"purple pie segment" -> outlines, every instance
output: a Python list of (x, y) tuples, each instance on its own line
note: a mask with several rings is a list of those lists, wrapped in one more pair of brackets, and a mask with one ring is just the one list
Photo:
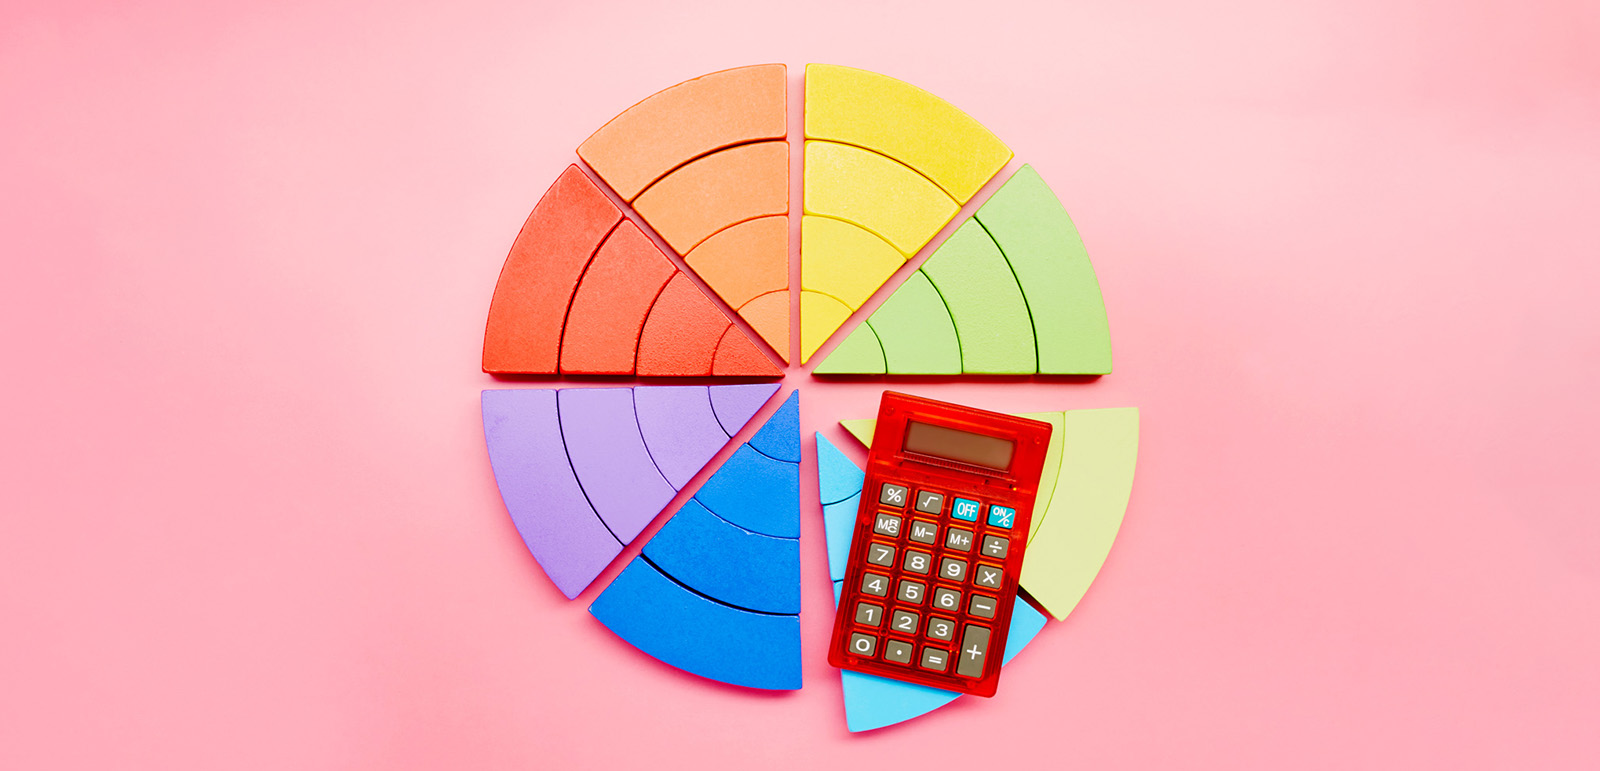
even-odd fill
[(591, 508), (567, 459), (558, 417), (556, 391), (547, 389), (483, 390), (481, 401), (486, 442), (495, 477), (505, 505), (521, 537), (544, 572), (569, 600), (581, 593), (623, 549)]

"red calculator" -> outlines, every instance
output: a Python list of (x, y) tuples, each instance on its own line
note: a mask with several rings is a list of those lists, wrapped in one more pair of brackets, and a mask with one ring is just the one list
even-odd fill
[(881, 401), (828, 656), (835, 667), (987, 698), (996, 692), (1035, 499), (1052, 429), (1048, 423), (887, 391)]

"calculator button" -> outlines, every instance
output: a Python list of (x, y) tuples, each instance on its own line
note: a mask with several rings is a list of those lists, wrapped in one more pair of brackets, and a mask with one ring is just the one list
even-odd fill
[(933, 639), (943, 641), (948, 641), (952, 639), (955, 628), (955, 622), (949, 619), (937, 617), (931, 617), (928, 623), (926, 632), (927, 636)]
[(921, 604), (923, 596), (926, 590), (926, 586), (920, 582), (909, 580), (902, 580), (899, 586), (898, 599), (901, 601), (916, 604)]
[(885, 642), (883, 659), (887, 661), (900, 664), (910, 664), (914, 648), (910, 643), (895, 640)]
[(913, 550), (908, 550), (905, 556), (903, 567), (906, 571), (923, 575), (929, 574), (931, 568), (932, 557), (929, 553)]
[(946, 547), (963, 551), (969, 551), (971, 548), (973, 535), (970, 531), (957, 528), (950, 528), (947, 532)]
[(964, 628), (956, 674), (967, 677), (977, 678), (982, 677), (989, 645), (990, 630), (982, 626), (970, 624)]
[(946, 671), (948, 667), (948, 651), (942, 649), (930, 647), (923, 647), (921, 662), (921, 668), (942, 672)]
[(920, 543), (931, 545), (937, 543), (937, 527), (934, 523), (918, 520), (914, 520), (911, 524), (909, 534), (910, 540)]
[(892, 537), (898, 537), (900, 532), (901, 518), (890, 514), (879, 513), (876, 518), (874, 528), (875, 533)]
[(971, 522), (977, 522), (980, 505), (977, 501), (961, 498), (956, 498), (952, 508), (951, 516), (956, 519)]
[(966, 577), (968, 565), (964, 560), (952, 557), (947, 557), (942, 560), (939, 575), (941, 579), (956, 582), (962, 582)]
[(996, 598), (978, 594), (974, 594), (971, 599), (969, 606), (969, 612), (971, 615), (987, 619), (994, 619), (996, 612)]
[(888, 576), (870, 573), (864, 575), (861, 586), (861, 592), (868, 595), (882, 597), (887, 595), (889, 580)]
[(982, 552), (984, 556), (999, 559), (1003, 559), (1007, 556), (1008, 552), (1009, 539), (1003, 537), (992, 535), (985, 535), (983, 539)]
[(874, 542), (869, 544), (868, 549), (867, 562), (874, 565), (885, 567), (892, 567), (894, 562), (895, 552), (895, 547)]
[(961, 593), (956, 590), (943, 587), (939, 587), (934, 590), (932, 598), (932, 605), (936, 608), (952, 612), (959, 612), (961, 597)]
[(870, 626), (877, 626), (881, 623), (883, 608), (878, 605), (866, 602), (860, 602), (857, 606), (855, 617), (855, 623)]
[(1010, 528), (1014, 525), (1016, 509), (997, 505), (991, 505), (989, 510), (988, 523), (991, 527)]
[(1000, 568), (982, 564), (979, 564), (975, 570), (975, 582), (977, 586), (994, 589), (1000, 589), (1003, 573)]
[(851, 636), (849, 646), (850, 652), (857, 655), (866, 657), (870, 657), (876, 652), (877, 639), (875, 636), (861, 633), (856, 633)]
[(902, 508), (905, 506), (908, 492), (905, 486), (897, 485), (890, 483), (886, 483), (882, 485), (880, 496), (880, 504), (897, 508)]
[(924, 491), (919, 491), (915, 507), (917, 511), (930, 514), (937, 514), (941, 513), (944, 503), (944, 498), (943, 494)]
[(895, 610), (892, 616), (891, 629), (896, 632), (902, 632), (911, 635), (916, 634), (920, 616), (916, 613), (904, 610)]

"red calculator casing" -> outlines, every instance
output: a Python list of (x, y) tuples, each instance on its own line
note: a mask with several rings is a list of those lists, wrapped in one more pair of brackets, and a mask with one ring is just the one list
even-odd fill
[[(885, 390), (882, 397), (830, 644), (827, 657), (831, 666), (986, 698), (996, 693), (1013, 606), (1017, 590), (1035, 500), (1052, 430), (1048, 423)], [(907, 451), (904, 446), (910, 421), (1011, 440), (1016, 443), (1009, 467), (1003, 471)], [(934, 566), (945, 556), (963, 556), (974, 569), (979, 563), (1000, 567), (1003, 572), (995, 617), (987, 620), (969, 614), (969, 588), (945, 581), (937, 569), (926, 575), (910, 574), (900, 556), (906, 547), (932, 551)], [(942, 673), (919, 667), (921, 650), (940, 645), (923, 634), (931, 614), (954, 621), (957, 632), (945, 648), (955, 656), (968, 623), (989, 628), (989, 653), (984, 658), (981, 677), (958, 676), (954, 662)], [(863, 594), (862, 581), (868, 572), (889, 575), (891, 587), (908, 578), (927, 585), (921, 604), (921, 627), (915, 635), (891, 631), (888, 617), (874, 627), (859, 624), (854, 616), (858, 602), (882, 603), (885, 609), (902, 606), (892, 590), (886, 598)], [(930, 547), (907, 542), (907, 527), (894, 539), (873, 531), (879, 512), (893, 512), (909, 524), (914, 518), (938, 524), (938, 543)], [(1003, 533), (1011, 545), (1003, 561), (981, 557), (976, 546), (987, 533)], [(927, 599), (941, 586), (962, 591), (959, 612), (934, 611)], [(936, 516), (916, 512), (914, 504), (919, 489), (946, 493), (942, 512)], [(946, 548), (947, 526), (973, 529), (973, 548), (964, 555)], [(952, 521), (952, 504), (957, 496), (983, 502), (976, 522)], [(885, 643), (892, 640), (910, 644), (917, 653), (908, 666), (884, 660)], [(874, 541), (898, 547), (892, 567), (868, 565), (867, 550)], [(885, 482), (908, 487), (907, 500), (899, 509), (880, 503), (880, 491)], [(992, 503), (1016, 509), (1011, 528), (991, 528), (986, 521)], [(860, 656), (848, 649), (855, 632), (874, 634), (880, 642), (872, 656)]]

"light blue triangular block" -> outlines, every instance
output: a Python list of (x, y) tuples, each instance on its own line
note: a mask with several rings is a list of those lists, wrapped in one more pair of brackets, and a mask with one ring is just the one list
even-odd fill
[(831, 443), (819, 433), (816, 435), (820, 499), (823, 505), (833, 504), (860, 493), (864, 482), (864, 472)]

